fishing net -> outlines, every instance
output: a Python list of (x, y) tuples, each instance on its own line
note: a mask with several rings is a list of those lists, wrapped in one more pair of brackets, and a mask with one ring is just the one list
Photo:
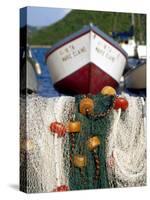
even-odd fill
[[(140, 97), (134, 97), (124, 93), (123, 96), (129, 101), (129, 106), (127, 110), (121, 112), (121, 110), (116, 111), (111, 109), (115, 97), (99, 94), (90, 96), (94, 103), (94, 111), (95, 115), (85, 115), (80, 112), (80, 104), (84, 96), (80, 95), (73, 97), (64, 96), (52, 98), (41, 97), (37, 95), (29, 95), (27, 99), (21, 98), (20, 107), (20, 155), (20, 190), (27, 192), (45, 192), (58, 191), (55, 189), (62, 185), (67, 185), (69, 190), (94, 189), (98, 188), (121, 187), (142, 186), (146, 184), (146, 144), (145, 127), (142, 101)], [(73, 120), (81, 122), (81, 128), (79, 132), (73, 133), (67, 132), (64, 137), (58, 137), (50, 131), (50, 124), (56, 121), (63, 124), (67, 128), (68, 122)], [(95, 136), (100, 143), (93, 149), (89, 149), (87, 141)], [(82, 167), (75, 165), (74, 160), (75, 156), (86, 160)]]
[(146, 144), (145, 117), (143, 114), (143, 105), (141, 97), (134, 97), (124, 93), (123, 95), (129, 101), (129, 106), (125, 113), (120, 111), (122, 110), (117, 111), (113, 111), (113, 118), (111, 126), (107, 139), (107, 143), (106, 154), (107, 164), (108, 176), (110, 187), (123, 187), (142, 186), (146, 185)]
[[(73, 113), (70, 113), (72, 105), (74, 105), (74, 98), (70, 97), (48, 98), (41, 97), (34, 95), (29, 95), (26, 100), (21, 99), (21, 105), (20, 122), (21, 120), (20, 129), (20, 140), (21, 144), (20, 157), (20, 186), (21, 190), (28, 192), (48, 192), (52, 191), (60, 185), (68, 185), (69, 159), (65, 159), (65, 171), (64, 168), (64, 161), (63, 157), (68, 158), (69, 154), (69, 142), (67, 133), (64, 137), (55, 137), (50, 131), (49, 127), (52, 121), (56, 121), (65, 123), (69, 120), (69, 116)], [(64, 146), (64, 140), (65, 142), (65, 149)]]
[[(111, 117), (111, 112), (107, 115), (103, 117), (97, 117), (87, 116), (80, 113), (79, 109), (79, 105), (81, 100), (84, 96), (77, 96), (75, 104), (75, 113), (74, 120), (77, 120), (81, 122), (81, 131), (78, 133), (70, 134), (70, 152), (72, 160), (76, 155), (81, 155), (86, 157), (87, 161), (86, 165), (82, 168), (75, 166), (73, 162), (71, 162), (70, 166), (69, 181), (70, 189), (73, 190), (89, 189), (104, 188), (108, 188), (109, 186), (105, 158), (105, 139), (108, 131), (110, 127)], [(93, 99), (94, 103), (94, 113), (103, 113), (107, 111), (112, 105), (113, 101), (113, 97), (97, 94), (99, 95), (91, 95), (90, 99)], [(98, 137), (100, 141), (100, 145), (94, 150), (90, 151), (87, 146), (88, 139), (94, 137), (94, 135)]]

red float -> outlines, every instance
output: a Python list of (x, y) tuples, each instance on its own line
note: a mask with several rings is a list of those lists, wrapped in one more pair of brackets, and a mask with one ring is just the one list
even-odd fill
[(125, 111), (128, 107), (128, 101), (124, 98), (120, 97), (116, 97), (115, 101), (114, 102), (114, 109), (118, 110), (120, 108)]
[(63, 185), (59, 186), (55, 189), (52, 191), (57, 192), (62, 192), (70, 190), (68, 189), (70, 188), (66, 185)]
[(62, 137), (65, 136), (66, 130), (65, 126), (61, 123), (57, 122), (52, 122), (50, 126), (50, 131), (54, 133), (55, 135), (56, 133), (58, 137)]

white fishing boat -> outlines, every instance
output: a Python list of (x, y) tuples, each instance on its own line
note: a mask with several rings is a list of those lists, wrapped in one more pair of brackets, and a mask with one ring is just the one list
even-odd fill
[(143, 61), (143, 62), (139, 64), (139, 65), (132, 69), (127, 72), (124, 76), (125, 86), (126, 88), (135, 89), (145, 89), (146, 87), (146, 61)]
[(101, 31), (96, 27), (92, 25), (84, 27), (79, 31), (66, 38), (54, 45), (46, 55), (46, 59), (53, 83), (56, 89), (61, 92), (65, 93), (82, 94), (90, 93), (95, 94), (99, 92), (104, 86), (109, 85), (115, 87), (118, 85), (126, 64), (127, 60), (127, 55), (125, 51), (121, 48), (119, 44), (110, 37)]

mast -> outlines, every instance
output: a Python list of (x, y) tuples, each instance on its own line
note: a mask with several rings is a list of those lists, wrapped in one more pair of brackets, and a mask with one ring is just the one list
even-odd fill
[[(131, 15), (131, 27), (132, 25), (134, 32), (135, 30), (135, 16), (133, 12)], [(133, 34), (132, 38), (135, 42), (135, 34)]]
[(133, 12), (131, 15), (131, 24), (134, 28), (135, 26), (135, 17)]
[(143, 31), (141, 29), (142, 24), (141, 19), (141, 14), (138, 14), (138, 23), (139, 35), (139, 39), (141, 44), (143, 40)]

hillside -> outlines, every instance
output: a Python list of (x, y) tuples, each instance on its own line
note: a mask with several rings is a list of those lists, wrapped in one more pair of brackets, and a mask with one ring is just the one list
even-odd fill
[[(103, 31), (109, 34), (112, 31), (127, 31), (131, 25), (131, 14), (127, 13), (102, 12), (98, 11), (89, 11), (77, 10), (73, 10), (64, 18), (51, 26), (45, 27), (35, 32), (33, 32), (32, 37), (28, 37), (28, 40), (29, 44), (36, 45), (52, 45), (70, 34), (82, 28), (83, 26), (88, 24), (92, 22), (92, 23), (98, 27)], [(145, 42), (146, 22), (146, 17), (145, 15), (141, 15), (135, 14), (135, 35), (137, 40), (144, 40)]]

